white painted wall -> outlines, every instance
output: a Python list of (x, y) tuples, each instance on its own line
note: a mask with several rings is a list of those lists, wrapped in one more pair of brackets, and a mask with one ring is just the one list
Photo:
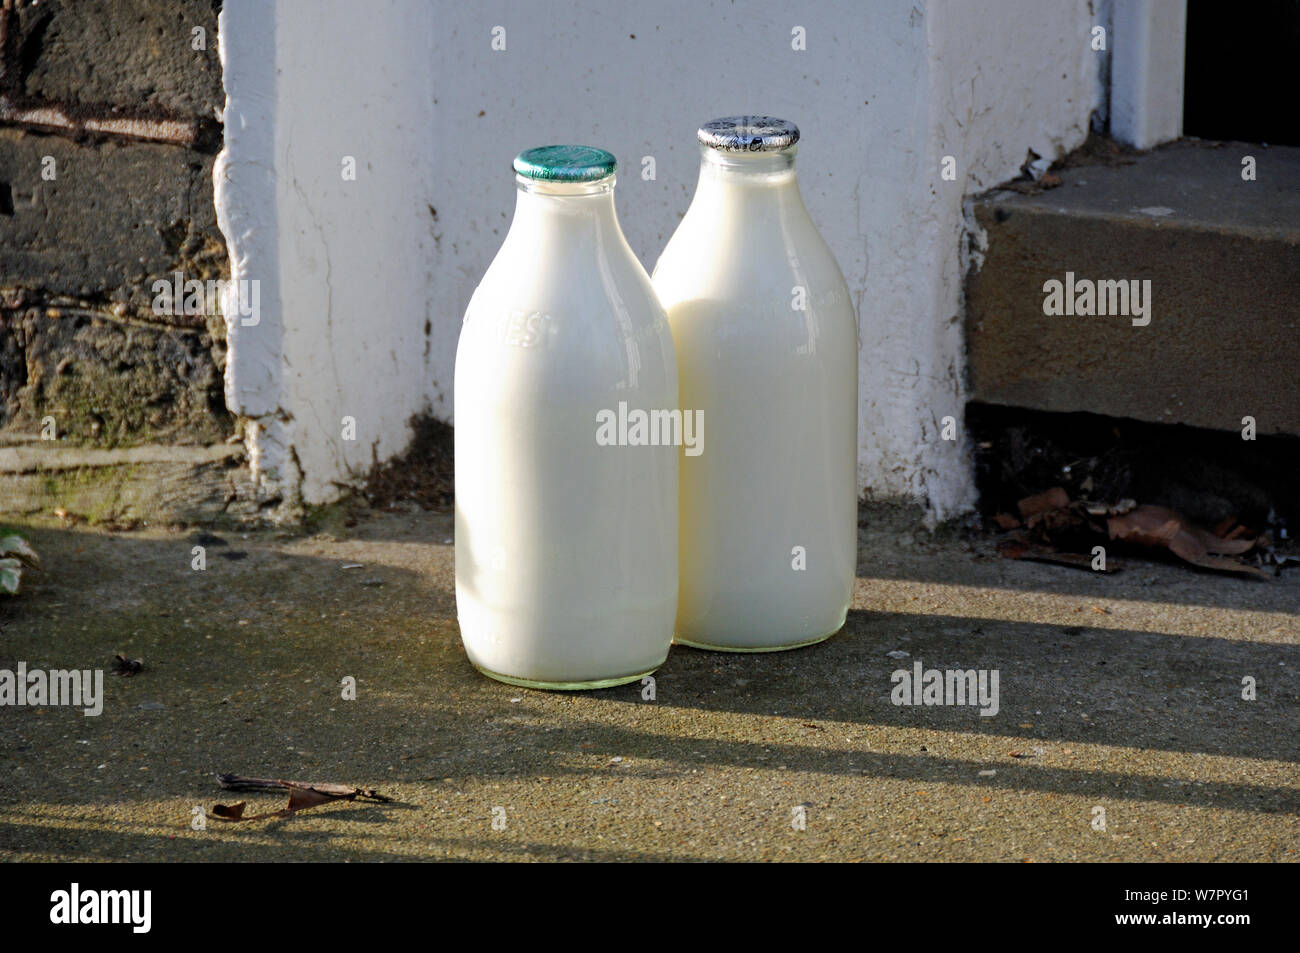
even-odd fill
[[(225, 89), (225, 147), (214, 171), (219, 220), (231, 253), (232, 278), (260, 280), (262, 315), (258, 324), (244, 327), (226, 306), (229, 351), (225, 392), (230, 409), (248, 418), (246, 441), (264, 495), (315, 503), (328, 501), (372, 463), (402, 451), (409, 438), (408, 419), (429, 405), (431, 359), (424, 325), (432, 319), (434, 248), (429, 210), (435, 142), (430, 52), (435, 10), (426, 3), (385, 0), (360, 4), (339, 0), (225, 0), (219, 23)], [(344, 180), (344, 157), (355, 158), (356, 180)], [(355, 419), (355, 440), (343, 440), (345, 416)]]
[[(515, 196), (509, 161), (523, 148), (558, 141), (610, 148), (621, 160), (618, 209), (631, 246), (650, 270), (691, 199), (698, 163), (693, 131), (705, 119), (733, 113), (769, 113), (794, 119), (803, 131), (798, 162), (805, 201), (839, 260), (859, 308), (861, 346), (860, 485), (870, 497), (922, 500), (935, 519), (956, 515), (973, 502), (968, 446), (938, 439), (943, 416), (962, 417), (963, 197), (1015, 175), (1029, 148), (1051, 157), (1082, 142), (1097, 95), (1097, 56), (1089, 48), (1093, 12), (1088, 0), (1008, 0), (987, 4), (915, 0), (730, 3), (725, 0), (582, 0), (566, 3), (396, 3), (362, 7), (283, 0), (272, 6), (227, 0), (221, 20), (228, 103), (226, 155), (218, 170), (218, 200), (237, 271), (269, 276), (281, 330), (232, 328), (228, 397), (233, 407), (269, 423), (249, 438), (268, 471), (291, 476), (289, 446), (302, 463), (304, 499), (327, 499), (333, 482), (369, 462), (373, 440), (380, 459), (400, 449), (406, 418), (423, 403), (450, 420), (454, 353), (464, 306), (509, 226)], [(342, 154), (367, 155), (372, 174), (360, 189), (337, 181)], [(356, 446), (340, 444), (336, 420), (345, 412), (368, 422)], [(944, 155), (956, 160), (957, 181), (939, 178)], [(656, 180), (641, 179), (641, 158), (656, 157)], [(506, 51), (490, 48), (495, 26), (506, 28)], [(807, 50), (790, 47), (795, 26), (806, 30)]]

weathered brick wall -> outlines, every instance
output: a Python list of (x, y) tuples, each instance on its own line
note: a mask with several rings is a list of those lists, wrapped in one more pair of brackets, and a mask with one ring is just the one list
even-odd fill
[(187, 280), (228, 277), (225, 246), (214, 216), (211, 171), (221, 138), (218, 112), (224, 100), (216, 48), (218, 3), (208, 0), (133, 0), (126, 2), (5, 0), (0, 17), (0, 445), (28, 443), (39, 435), (42, 418), (55, 418), (61, 446), (122, 447), (144, 444), (221, 444), (235, 429), (223, 399), (224, 324), (219, 314), (168, 316), (153, 309), (153, 283), (180, 271)]

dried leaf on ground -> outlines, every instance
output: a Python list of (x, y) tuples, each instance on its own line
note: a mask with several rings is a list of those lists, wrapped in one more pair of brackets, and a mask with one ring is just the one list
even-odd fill
[(1202, 568), (1267, 578), (1270, 574), (1259, 568), (1228, 557), (1246, 552), (1255, 545), (1255, 540), (1223, 540), (1189, 522), (1176, 512), (1164, 507), (1146, 504), (1124, 515), (1110, 517), (1106, 522), (1110, 539), (1129, 544), (1167, 550), (1187, 562)]
[[(1020, 500), (1017, 505), (1024, 522), (1025, 531), (1000, 542), (997, 549), (1004, 558), (1048, 562), (1093, 570), (1092, 549), (1097, 542), (1110, 541), (1169, 552), (1193, 566), (1267, 579), (1271, 574), (1265, 569), (1239, 558), (1254, 551), (1254, 563), (1269, 563), (1260, 554), (1269, 548), (1265, 537), (1253, 535), (1232, 520), (1219, 523), (1215, 533), (1195, 524), (1171, 508), (1124, 499), (1113, 505), (1087, 501), (1071, 502), (1065, 488), (1056, 487)], [(1119, 568), (1110, 557), (1101, 572)], [(1011, 517), (996, 520), (1005, 528), (1010, 528)]]
[(342, 799), (351, 799), (351, 796), (339, 795), (333, 795), (311, 788), (292, 787), (290, 791), (287, 811), (292, 812), (301, 810)]
[(290, 817), (299, 811), (341, 800), (353, 801), (359, 799), (383, 803), (391, 802), (391, 798), (382, 795), (372, 789), (337, 783), (314, 783), (245, 777), (234, 774), (220, 774), (216, 777), (220, 787), (229, 790), (258, 790), (285, 789), (289, 791), (289, 801), (287, 806), (281, 810), (248, 816), (244, 815), (246, 801), (230, 805), (216, 804), (212, 813), (220, 819), (233, 822)]
[(1062, 487), (1054, 487), (1046, 491), (1020, 500), (1017, 505), (1022, 519), (1029, 520), (1044, 513), (1069, 506), (1070, 501), (1068, 495)]
[(1063, 551), (1022, 538), (1012, 538), (1000, 541), (997, 546), (998, 553), (1005, 558), (1052, 563), (1092, 571), (1111, 573), (1119, 571), (1124, 567), (1116, 560), (1108, 558), (1102, 567), (1094, 569), (1092, 556), (1082, 553)]

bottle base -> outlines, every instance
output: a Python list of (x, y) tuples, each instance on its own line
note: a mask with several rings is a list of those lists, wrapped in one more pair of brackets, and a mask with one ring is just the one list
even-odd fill
[(558, 691), (576, 691), (595, 690), (619, 686), (634, 682), (650, 675), (662, 665), (666, 658), (647, 670), (638, 673), (588, 681), (580, 681), (566, 682), (537, 680), (508, 675), (490, 670), (471, 662), (476, 670), (485, 676), (500, 682), (514, 686), (537, 690)]
[(839, 632), (844, 627), (841, 625), (830, 632), (807, 640), (771, 646), (742, 646), (718, 645), (675, 637), (672, 644), (708, 651), (752, 654), (759, 653), (788, 651), (815, 645), (827, 640)]

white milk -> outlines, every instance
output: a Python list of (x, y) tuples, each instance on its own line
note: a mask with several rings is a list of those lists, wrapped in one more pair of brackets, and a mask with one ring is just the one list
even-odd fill
[[(515, 218), (501, 248), (469, 303), (459, 342), (455, 374), (456, 581), (458, 620), (468, 657), (481, 671), (500, 680), (537, 687), (590, 688), (636, 680), (662, 664), (670, 646), (677, 594), (677, 453), (674, 446), (599, 446), (596, 437), (598, 412), (618, 410), (620, 401), (643, 410), (677, 407), (677, 383), (671, 334), (646, 273), (627, 244), (615, 215), (612, 173), (594, 182), (557, 182), (520, 176)], [(569, 161), (580, 165), (588, 153), (614, 158), (600, 151), (565, 147)]]
[(668, 313), (676, 348), (681, 407), (703, 409), (709, 439), (701, 456), (680, 458), (680, 583), (676, 641), (699, 647), (741, 651), (776, 650), (818, 641), (836, 632), (845, 622), (855, 579), (857, 524), (856, 457), (858, 344), (854, 311), (842, 273), (803, 204), (793, 168), (797, 129), (779, 120), (747, 117), (707, 124), (700, 132), (703, 155), (696, 196), (654, 270), (653, 283)]

